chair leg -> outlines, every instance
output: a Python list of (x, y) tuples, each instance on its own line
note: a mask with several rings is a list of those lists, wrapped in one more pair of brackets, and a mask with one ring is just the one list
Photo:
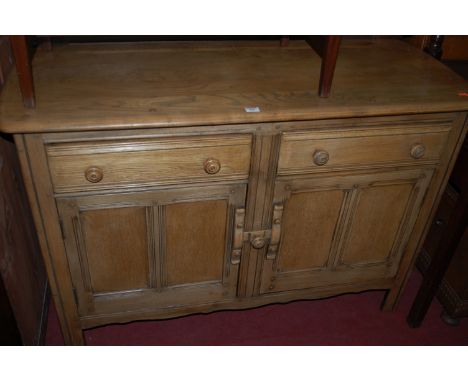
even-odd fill
[(280, 46), (283, 47), (287, 47), (289, 44), (289, 36), (282, 36), (280, 40)]
[(16, 70), (18, 75), (20, 88), (22, 95), (24, 107), (35, 108), (35, 96), (34, 92), (32, 70), (31, 61), (29, 55), (28, 46), (26, 36), (22, 35), (17, 36), (10, 36), (10, 40), (15, 61)]
[(319, 96), (325, 98), (329, 96), (331, 88), (336, 64), (341, 38), (340, 36), (327, 36), (323, 49), (320, 79), (319, 86)]

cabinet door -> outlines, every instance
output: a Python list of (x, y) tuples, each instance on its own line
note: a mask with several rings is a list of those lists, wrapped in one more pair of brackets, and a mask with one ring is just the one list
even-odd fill
[(373, 174), (321, 176), (278, 180), (275, 185), (274, 214), (272, 221), (272, 241), (263, 264), (260, 292), (264, 293), (362, 281), (393, 277), (414, 224), (433, 171), (420, 169), (394, 172), (382, 172)]
[(61, 197), (57, 201), (62, 222), (69, 265), (81, 316), (107, 314), (201, 304), (233, 298), (236, 294), (239, 259), (239, 251), (231, 252), (235, 212), (244, 206), (246, 185), (226, 185), (173, 189), (158, 191), (71, 197)]

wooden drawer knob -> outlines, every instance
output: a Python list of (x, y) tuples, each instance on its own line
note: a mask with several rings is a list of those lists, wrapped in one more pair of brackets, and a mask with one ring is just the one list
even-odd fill
[(419, 144), (414, 144), (411, 149), (410, 153), (413, 158), (418, 159), (423, 157), (425, 153), (425, 146), (422, 144), (417, 143)]
[(212, 158), (208, 159), (204, 162), (204, 169), (207, 174), (215, 174), (219, 172), (221, 167), (219, 160)]
[(256, 249), (260, 249), (264, 247), (266, 243), (266, 239), (262, 237), (255, 237), (251, 242), (251, 246)]
[(324, 165), (328, 162), (329, 158), (329, 154), (327, 151), (323, 150), (316, 150), (313, 155), (313, 160), (316, 165), (320, 166)]
[(92, 183), (96, 183), (100, 182), (103, 178), (103, 170), (98, 167), (90, 167), (86, 169), (85, 173), (85, 177), (88, 181)]

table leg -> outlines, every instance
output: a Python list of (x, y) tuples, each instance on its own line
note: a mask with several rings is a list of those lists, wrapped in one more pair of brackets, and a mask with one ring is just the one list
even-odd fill
[(24, 106), (30, 108), (35, 108), (35, 97), (33, 83), (32, 68), (28, 48), (27, 39), (25, 35), (19, 35), (17, 36), (10, 36), (11, 45), (15, 61), (16, 70), (18, 75), (20, 88)]

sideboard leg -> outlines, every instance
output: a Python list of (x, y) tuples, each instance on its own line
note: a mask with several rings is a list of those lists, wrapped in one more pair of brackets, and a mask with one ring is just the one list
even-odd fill
[(86, 344), (83, 331), (84, 330), (78, 329), (73, 330), (69, 329), (70, 335), (70, 339), (67, 341), (65, 341), (65, 344), (71, 346), (82, 346), (86, 345)]
[[(42, 138), (38, 135), (25, 136), (16, 134), (14, 137), (23, 177), (26, 187), (29, 204), (38, 236), (41, 252), (47, 272), (51, 293), (59, 320), (65, 344), (70, 345), (84, 345), (85, 342), (77, 308), (75, 302), (71, 282), (67, 278), (68, 267), (66, 261), (65, 249), (59, 240), (61, 240), (60, 226), (54, 226), (52, 217), (57, 220), (57, 212), (55, 202), (52, 197), (53, 193), (49, 182), (44, 181), (44, 177), (36, 174), (46, 174), (45, 169), (40, 166), (45, 164)], [(52, 262), (53, 256), (57, 256), (54, 261), (62, 267), (54, 269)]]
[(385, 296), (381, 306), (381, 310), (386, 312), (390, 312), (394, 311), (397, 305), (398, 305), (400, 293), (400, 287), (395, 287), (389, 290), (388, 290)]

